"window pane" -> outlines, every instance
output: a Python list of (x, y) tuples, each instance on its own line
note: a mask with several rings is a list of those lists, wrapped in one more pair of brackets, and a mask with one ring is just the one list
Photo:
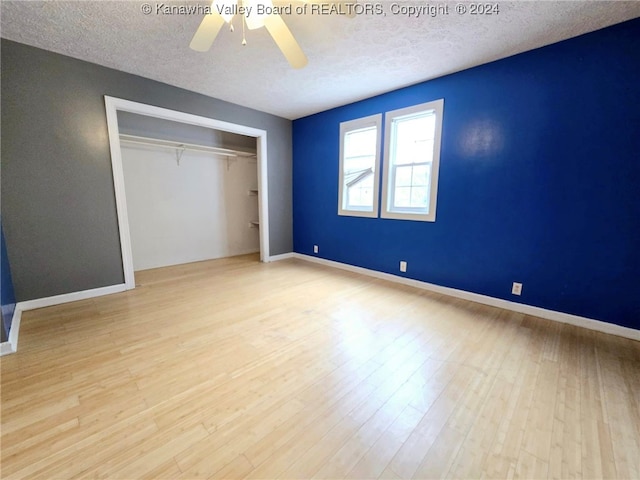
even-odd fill
[(399, 166), (395, 168), (396, 177), (395, 178), (395, 186), (398, 187), (407, 186), (411, 186), (412, 182), (412, 166)]
[(370, 174), (369, 176), (347, 188), (347, 207), (367, 207), (373, 205), (373, 198), (374, 176)]
[(411, 190), (411, 194), (410, 207), (415, 208), (426, 209), (428, 205), (428, 188), (426, 185), (419, 187), (413, 187)]
[(394, 145), (394, 154), (393, 163), (397, 164), (420, 163), (432, 161), (433, 151), (433, 142), (435, 131), (435, 115), (430, 113), (413, 116), (395, 119), (393, 123), (394, 137), (393, 141)]
[(344, 138), (343, 179), (346, 196), (343, 207), (347, 209), (371, 209), (373, 205), (373, 183), (376, 157), (377, 129), (375, 126), (354, 130), (346, 133)]
[(415, 186), (425, 186), (429, 184), (430, 169), (431, 169), (430, 165), (419, 165), (413, 167), (413, 172), (411, 184)]
[(394, 168), (395, 172), (395, 183), (394, 204), (392, 208), (406, 208), (428, 210), (429, 193), (429, 178), (431, 165), (401, 165)]
[(361, 157), (357, 157), (353, 158), (344, 157), (344, 166), (345, 180), (347, 184), (354, 178), (346, 178), (352, 174), (359, 174), (369, 169), (374, 170), (375, 166), (375, 156), (365, 156)]
[(376, 127), (369, 127), (369, 128), (351, 131), (345, 134), (344, 145), (344, 163), (345, 173), (370, 168), (374, 168), (375, 164), (375, 151), (377, 139), (377, 131)]
[(399, 208), (404, 207), (411, 207), (411, 187), (399, 187), (395, 189), (394, 202), (394, 206)]
[(361, 197), (361, 193), (359, 189), (351, 187), (348, 192), (348, 202), (347, 207), (351, 207), (355, 205), (361, 205), (362, 203)]
[(372, 205), (373, 201), (373, 189), (369, 188), (351, 187), (348, 194), (349, 196), (349, 207), (367, 207)]

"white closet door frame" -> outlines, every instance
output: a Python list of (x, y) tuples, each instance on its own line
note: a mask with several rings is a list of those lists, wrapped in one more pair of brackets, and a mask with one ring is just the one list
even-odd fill
[(263, 130), (154, 106), (108, 96), (105, 96), (106, 113), (111, 155), (112, 169), (114, 186), (123, 266), (125, 281), (125, 288), (129, 290), (135, 288), (135, 282), (132, 253), (126, 198), (117, 112), (122, 111), (188, 124), (239, 134), (256, 138), (257, 148), (258, 190), (259, 214), (260, 258), (261, 262), (269, 262), (269, 239), (267, 153), (267, 132)]

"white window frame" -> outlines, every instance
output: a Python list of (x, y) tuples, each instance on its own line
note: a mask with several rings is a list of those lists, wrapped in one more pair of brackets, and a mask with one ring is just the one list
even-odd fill
[[(385, 147), (383, 171), (383, 196), (381, 218), (407, 220), (435, 222), (436, 214), (437, 192), (439, 171), (443, 112), (444, 99), (433, 101), (385, 113)], [(431, 166), (429, 201), (429, 209), (427, 214), (413, 208), (399, 209), (391, 209), (391, 202), (393, 195), (393, 187), (395, 183), (394, 172), (391, 157), (392, 123), (396, 118), (415, 114), (433, 110), (436, 117), (433, 158)]]
[[(381, 113), (340, 123), (340, 146), (339, 179), (338, 215), (377, 218), (379, 211), (379, 192), (381, 139), (382, 125), (382, 115)], [(376, 142), (375, 157), (373, 173), (373, 204), (371, 210), (360, 208), (346, 208), (344, 203), (346, 192), (344, 186), (344, 143), (345, 135), (352, 131), (370, 127), (376, 126)]]

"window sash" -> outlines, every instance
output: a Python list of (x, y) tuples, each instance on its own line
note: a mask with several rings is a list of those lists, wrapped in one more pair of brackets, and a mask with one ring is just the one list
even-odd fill
[[(419, 207), (411, 205), (407, 206), (398, 206), (396, 200), (398, 192), (398, 188), (410, 188), (410, 204), (411, 202), (411, 196), (414, 188), (423, 187), (412, 184), (403, 187), (398, 187), (396, 184), (397, 169), (425, 165), (431, 165), (433, 156), (435, 131), (435, 121), (433, 127), (433, 131), (426, 133), (425, 137), (421, 138), (410, 138), (406, 140), (417, 142), (424, 143), (427, 148), (418, 148), (414, 147), (412, 155), (418, 158), (428, 158), (428, 161), (416, 162), (398, 162), (398, 151), (401, 147), (399, 144), (399, 128), (402, 123), (426, 119), (430, 117), (435, 117), (435, 111), (432, 109), (395, 117), (391, 121), (392, 129), (391, 133), (390, 148), (391, 153), (389, 157), (390, 163), (389, 187), (390, 191), (389, 200), (387, 207), (389, 211), (401, 213), (418, 213), (429, 214), (429, 201), (430, 185), (426, 185), (426, 207)], [(407, 146), (404, 146), (404, 151), (411, 148)]]
[[(386, 113), (385, 128), (385, 155), (383, 167), (383, 197), (381, 217), (412, 220), (435, 221), (435, 216), (442, 121), (443, 99), (431, 102)], [(416, 173), (421, 166), (427, 170)], [(411, 125), (412, 120), (418, 122)]]
[[(371, 208), (368, 203), (365, 205), (354, 203), (357, 201), (351, 197), (356, 197), (356, 192), (359, 193), (358, 197), (362, 199), (363, 191), (371, 190), (371, 203), (373, 203), (373, 191), (374, 183), (373, 172), (371, 168), (358, 175), (352, 180), (346, 183), (345, 187), (346, 189), (346, 201), (345, 199), (346, 206), (349, 210), (366, 211), (370, 210)], [(369, 179), (371, 180), (370, 185), (362, 185), (366, 182), (369, 183)]]
[[(380, 152), (382, 128), (382, 114), (372, 116), (341, 123), (340, 128), (340, 137), (339, 196), (338, 215), (344, 215), (378, 217), (379, 180)], [(370, 174), (372, 179), (372, 186), (358, 185), (362, 182), (368, 182), (367, 178)], [(360, 204), (366, 199), (371, 199), (364, 205)], [(370, 138), (366, 139), (366, 133), (370, 133)], [(358, 138), (357, 134), (365, 134)]]
[[(421, 163), (399, 164), (401, 165), (394, 164), (390, 166), (389, 183), (392, 187), (390, 191), (389, 210), (397, 212), (401, 212), (422, 213), (427, 214), (429, 211), (429, 199), (431, 187), (430, 183), (431, 175), (431, 168), (432, 162), (419, 162)], [(427, 203), (425, 207), (410, 206), (396, 206), (396, 197), (398, 188), (410, 188), (410, 195), (414, 189), (422, 188), (426, 189), (425, 196), (427, 200)], [(397, 170), (417, 167), (424, 166), (429, 167), (426, 177), (426, 185), (418, 184), (411, 182), (410, 184), (398, 186), (397, 183)]]

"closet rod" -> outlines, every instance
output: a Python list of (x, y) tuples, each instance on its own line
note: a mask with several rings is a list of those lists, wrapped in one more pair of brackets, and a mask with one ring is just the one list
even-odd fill
[(222, 156), (229, 157), (240, 157), (255, 158), (257, 154), (249, 152), (237, 150), (186, 143), (138, 136), (125, 134), (120, 134), (120, 140), (123, 142), (133, 143), (165, 148), (193, 150), (211, 153)]

